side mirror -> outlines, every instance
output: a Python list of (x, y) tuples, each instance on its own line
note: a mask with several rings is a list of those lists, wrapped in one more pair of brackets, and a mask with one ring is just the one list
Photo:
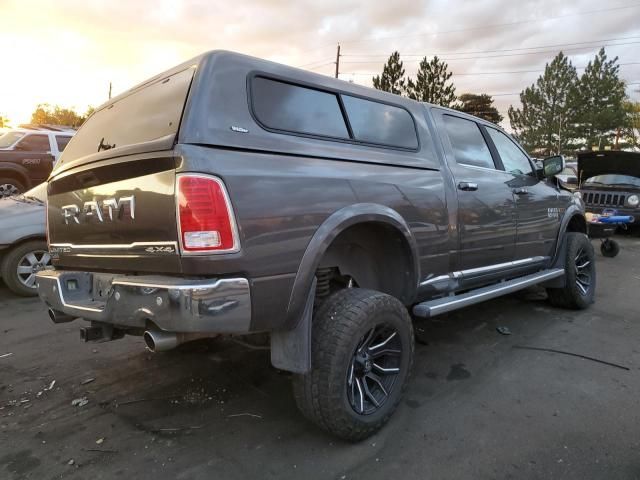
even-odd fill
[(549, 178), (555, 176), (563, 171), (565, 167), (565, 163), (563, 155), (557, 155), (555, 156), (548, 157), (543, 160), (543, 173), (544, 177)]

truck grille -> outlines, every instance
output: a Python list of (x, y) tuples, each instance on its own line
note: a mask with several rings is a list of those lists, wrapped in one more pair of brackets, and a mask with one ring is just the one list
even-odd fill
[(583, 192), (583, 200), (587, 206), (619, 207), (623, 206), (625, 205), (626, 195), (624, 194), (617, 194), (602, 192)]

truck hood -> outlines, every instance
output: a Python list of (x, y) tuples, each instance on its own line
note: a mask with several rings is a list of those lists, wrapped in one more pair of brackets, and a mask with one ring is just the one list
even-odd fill
[(0, 224), (2, 227), (0, 230), (0, 245), (9, 245), (24, 238), (37, 236), (41, 237), (45, 236), (46, 211), (44, 205), (39, 203), (18, 201), (12, 198), (0, 199)]
[(589, 178), (599, 175), (612, 174), (622, 174), (640, 177), (640, 153), (620, 151), (598, 151), (594, 152), (587, 152), (578, 154), (578, 177), (581, 184)]

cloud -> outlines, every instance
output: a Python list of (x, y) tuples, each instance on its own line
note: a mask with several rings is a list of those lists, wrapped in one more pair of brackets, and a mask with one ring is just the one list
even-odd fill
[[(612, 10), (582, 15), (572, 15), (579, 12), (616, 8), (625, 4), (583, 0), (566, 4), (550, 0), (534, 1), (480, 0), (472, 2), (437, 0), (328, 0), (321, 2), (310, 0), (271, 0), (236, 2), (217, 0), (139, 0), (135, 1), (81, 0), (36, 1), (0, 0), (0, 38), (5, 64), (9, 65), (0, 80), (0, 113), (25, 116), (41, 101), (73, 105), (82, 110), (89, 104), (96, 105), (105, 100), (109, 82), (114, 83), (114, 93), (118, 93), (146, 78), (204, 51), (216, 48), (230, 49), (294, 65), (315, 64), (314, 71), (332, 74), (336, 43), (341, 42), (343, 55), (341, 70), (360, 83), (370, 85), (370, 76), (360, 74), (380, 71), (388, 55), (394, 50), (407, 54), (444, 53), (451, 69), (455, 74), (495, 71), (542, 70), (555, 54), (497, 56), (501, 53), (454, 55), (450, 52), (472, 52), (571, 43), (591, 40), (640, 36), (640, 8)], [(539, 74), (535, 73), (454, 77), (458, 92), (515, 93), (534, 82)], [(621, 62), (637, 61), (638, 44), (607, 48), (611, 57), (618, 55)], [(565, 51), (576, 65), (584, 65), (597, 51), (596, 47)], [(623, 77), (633, 81), (640, 80), (640, 65), (621, 68)], [(517, 101), (517, 96), (495, 98), (504, 114), (509, 104)], [(420, 57), (406, 57), (405, 64), (408, 74), (416, 71)]]

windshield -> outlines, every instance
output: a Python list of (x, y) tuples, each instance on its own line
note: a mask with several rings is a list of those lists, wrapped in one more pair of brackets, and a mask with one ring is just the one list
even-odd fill
[(21, 132), (8, 132), (0, 136), (0, 148), (6, 148), (12, 145), (18, 140), (24, 136), (25, 134)]
[(634, 186), (640, 188), (640, 178), (628, 175), (616, 174), (606, 174), (604, 175), (598, 175), (590, 178), (585, 181), (585, 184), (593, 184), (616, 185), (623, 185)]

